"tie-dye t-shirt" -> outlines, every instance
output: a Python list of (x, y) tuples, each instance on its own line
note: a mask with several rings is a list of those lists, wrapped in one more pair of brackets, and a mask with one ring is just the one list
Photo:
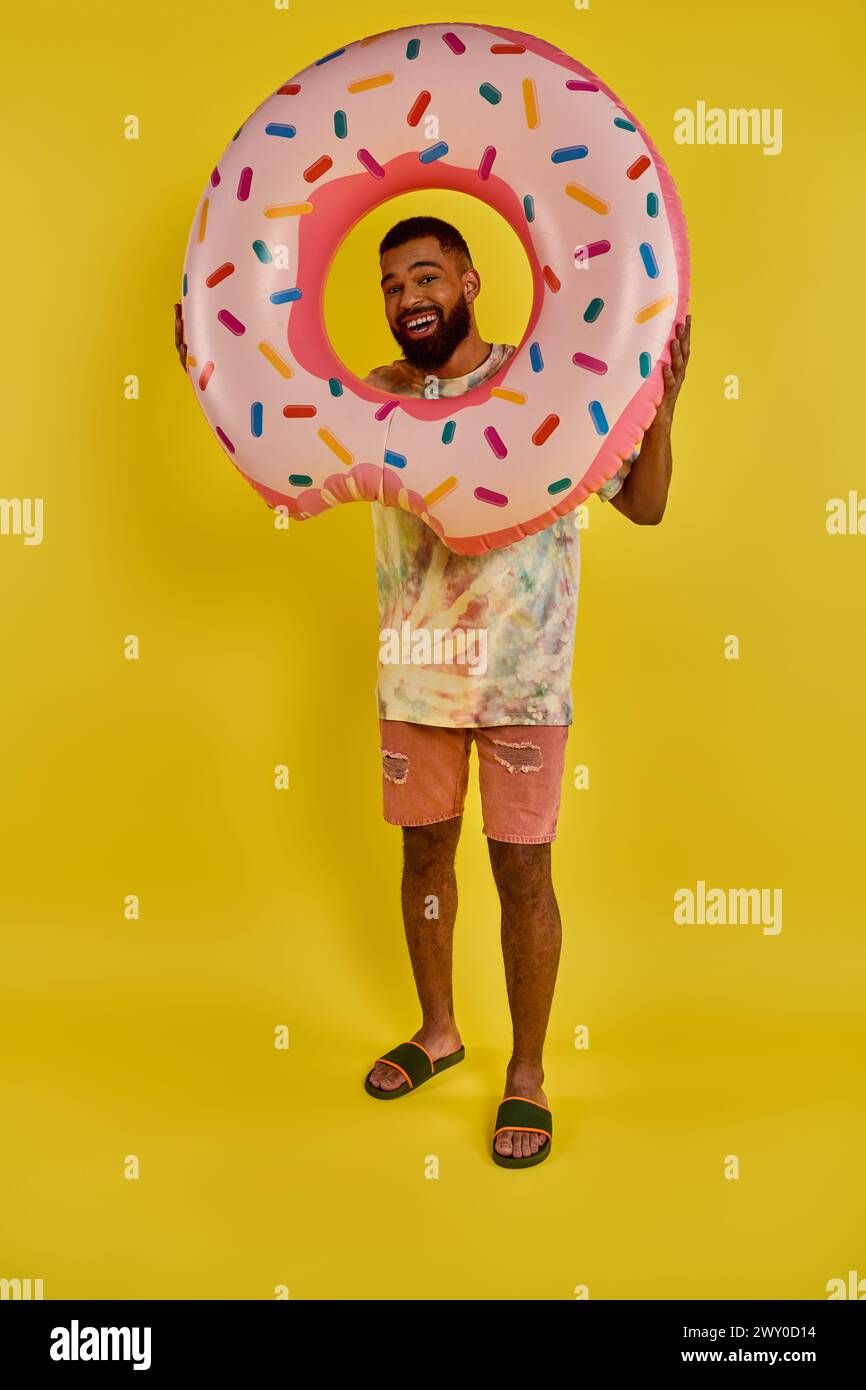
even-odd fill
[[(468, 557), (451, 552), (424, 522), (406, 511), (373, 503), (380, 630), (378, 681), (379, 716), (384, 719), (450, 727), (567, 724), (572, 722), (571, 672), (578, 596), (580, 553), (576, 511), (508, 547)], [(426, 377), (403, 360), (371, 372), (366, 381), (390, 393), (425, 395), (454, 396), (472, 389), (497, 370), (514, 350), (513, 346), (497, 344), (480, 368), (461, 378), (437, 379), (432, 390)], [(596, 494), (608, 501), (620, 490), (638, 450)]]

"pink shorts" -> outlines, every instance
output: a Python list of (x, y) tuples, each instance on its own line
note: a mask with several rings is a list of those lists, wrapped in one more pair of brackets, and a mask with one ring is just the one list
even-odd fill
[(477, 748), (484, 834), (491, 839), (519, 843), (545, 843), (555, 840), (568, 725), (527, 726), (508, 725), (483, 728), (442, 727), (380, 719), (385, 821), (398, 826), (420, 826), (461, 816), (468, 783), (469, 757), (473, 740)]

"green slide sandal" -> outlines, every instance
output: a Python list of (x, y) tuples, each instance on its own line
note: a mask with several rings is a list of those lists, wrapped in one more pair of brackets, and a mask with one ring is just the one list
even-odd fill
[[(552, 1114), (549, 1109), (521, 1097), (506, 1097), (498, 1107), (495, 1132), (493, 1136), (492, 1157), (497, 1165), (508, 1168), (525, 1168), (539, 1164), (548, 1157), (552, 1143)], [(534, 1154), (518, 1158), (498, 1153), (495, 1147), (496, 1137), (505, 1130), (513, 1130), (533, 1132), (547, 1136), (547, 1142)]]
[[(376, 1060), (367, 1075), (364, 1083), (366, 1092), (377, 1099), (386, 1100), (396, 1099), (414, 1090), (437, 1074), (462, 1061), (465, 1055), (463, 1044), (456, 1052), (434, 1061), (420, 1043), (409, 1041), (400, 1044)], [(397, 1088), (385, 1090), (371, 1084), (370, 1075), (378, 1062), (385, 1062), (404, 1074), (405, 1082)]]

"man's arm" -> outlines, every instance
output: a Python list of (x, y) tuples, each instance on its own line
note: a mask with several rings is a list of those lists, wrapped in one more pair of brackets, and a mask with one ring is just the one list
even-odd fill
[(691, 315), (687, 315), (685, 324), (678, 327), (671, 345), (671, 365), (663, 367), (665, 391), (653, 422), (644, 435), (639, 455), (619, 491), (611, 500), (611, 505), (634, 522), (641, 525), (656, 525), (661, 521), (665, 510), (672, 473), (671, 432), (674, 409), (689, 358)]

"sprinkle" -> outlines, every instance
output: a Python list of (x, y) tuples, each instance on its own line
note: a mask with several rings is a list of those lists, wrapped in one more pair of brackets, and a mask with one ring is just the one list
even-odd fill
[(496, 387), (491, 389), (490, 395), (516, 404), (525, 404), (527, 398), (525, 393)]
[(606, 240), (601, 240), (575, 247), (574, 256), (575, 266), (580, 267), (594, 257), (608, 253), (611, 249), (611, 243)]
[(458, 36), (452, 32), (447, 32), (442, 35), (443, 42), (457, 55), (460, 55), (465, 52), (466, 46)]
[(345, 139), (348, 133), (348, 123), (345, 111), (341, 110), (334, 111), (333, 121), (336, 138)]
[(333, 161), (330, 156), (323, 155), (304, 170), (303, 177), (308, 182), (314, 182), (330, 169), (333, 165)]
[(283, 415), (287, 418), (311, 418), (317, 414), (317, 407), (314, 405), (287, 405), (283, 407)]
[(250, 424), (251, 434), (256, 438), (261, 437), (263, 429), (263, 406), (261, 402), (253, 402), (251, 405)]
[(642, 243), (639, 247), (639, 251), (646, 271), (649, 278), (658, 278), (659, 270), (657, 262), (652, 246), (648, 243)]
[(284, 123), (270, 122), (265, 126), (265, 135), (274, 136), (285, 138), (293, 138), (296, 134), (296, 129), (293, 125)]
[(561, 282), (550, 266), (545, 265), (542, 272), (544, 278), (550, 289), (554, 292), (558, 292), (561, 287)]
[(245, 201), (248, 199), (252, 183), (253, 171), (251, 167), (247, 166), (241, 172), (238, 183), (236, 196), (239, 201)]
[(302, 296), (302, 292), (298, 287), (293, 287), (288, 289), (272, 293), (269, 297), (271, 303), (275, 305), (298, 301)]
[(590, 323), (595, 322), (598, 318), (604, 306), (604, 299), (599, 297), (594, 297), (588, 304), (584, 312), (583, 317), (584, 321)]
[(516, 54), (521, 54), (525, 52), (525, 47), (517, 44), (502, 43), (492, 45), (490, 49), (491, 53), (499, 55)]
[(217, 313), (217, 319), (235, 335), (240, 337), (245, 331), (245, 326), (232, 314), (228, 310), (222, 309)]
[(497, 152), (495, 147), (488, 145), (485, 149), (478, 167), (478, 175), (482, 180), (486, 181), (489, 177)]
[(376, 410), (374, 418), (380, 421), (385, 419), (400, 403), (396, 400), (387, 402)]
[(244, 127), (245, 122), (235, 133), (232, 138), (233, 142), (237, 140), (242, 131)]
[(551, 494), (555, 494), (565, 490), (571, 486), (571, 478), (562, 478), (548, 485), (547, 491)]
[(576, 146), (562, 147), (558, 148), (552, 151), (551, 156), (551, 161), (556, 164), (567, 162), (578, 159), (584, 158), (588, 153), (588, 147), (585, 145), (574, 145)]
[(316, 61), (315, 65), (322, 65), (342, 55), (347, 50), (343, 47), (328, 54)]
[(646, 378), (650, 375), (651, 367), (651, 356), (647, 351), (642, 351), (639, 357), (639, 371), (642, 378)]
[(436, 504), (436, 503), (456, 489), (458, 485), (458, 479), (452, 476), (445, 479), (427, 494), (424, 498), (425, 503), (429, 508)]
[(637, 128), (628, 120), (622, 117), (616, 117), (614, 120), (614, 125), (619, 128), (635, 133)]
[(197, 239), (198, 243), (204, 242), (205, 237), (209, 199), (205, 198), (202, 205)]
[(264, 264), (269, 264), (272, 260), (272, 256), (265, 242), (258, 239), (252, 243), (252, 248), (260, 262)]
[(232, 274), (235, 269), (234, 265), (230, 262), (225, 262), (207, 277), (205, 283), (207, 287), (211, 288), (218, 284)]
[(339, 379), (333, 377), (328, 379), (328, 383), (330, 392), (333, 397), (340, 397), (343, 393), (343, 387)]
[(412, 127), (417, 126), (431, 99), (431, 92), (424, 90), (419, 93), (407, 115), (407, 123)]
[(629, 166), (626, 172), (628, 177), (633, 180), (639, 178), (650, 166), (651, 160), (645, 155), (641, 156)]
[(595, 92), (599, 90), (597, 84), (587, 81), (574, 79), (566, 80), (566, 88), (573, 91), (588, 91)]
[(298, 203), (273, 205), (264, 208), (264, 215), (271, 218), (279, 218), (291, 216), (305, 215), (314, 211), (313, 203), (305, 202)]
[(414, 38), (407, 43), (406, 54), (407, 59), (412, 60), (416, 59), (418, 57), (420, 50), (420, 39)]
[(479, 94), (492, 105), (498, 104), (502, 100), (502, 95), (501, 91), (491, 84), (486, 82), (480, 85), (479, 90)]
[(659, 209), (659, 202), (657, 194), (654, 192), (647, 193), (646, 206), (647, 214), (651, 217), (657, 217)]
[(233, 454), (235, 451), (235, 447), (232, 442), (221, 428), (217, 425), (215, 432), (229, 452)]
[(220, 184), (221, 180), (218, 167), (214, 167), (211, 173), (210, 178), (211, 186), (216, 187)]
[(188, 290), (188, 277), (186, 271), (183, 275), (182, 288), (182, 295), (186, 297)]
[(306, 487), (312, 485), (312, 480), (311, 476), (304, 474), (289, 474), (288, 481), (290, 485), (298, 487)]
[(532, 223), (535, 217), (535, 211), (534, 198), (530, 195), (524, 195), (523, 202), (524, 211), (527, 222)]
[(319, 428), (318, 435), (323, 442), (332, 450), (343, 463), (348, 466), (354, 461), (354, 457), (350, 452), (334, 435), (331, 431), (326, 428)]
[(603, 361), (581, 352), (577, 352), (573, 356), (572, 360), (574, 364), (587, 370), (599, 375), (606, 374), (608, 370), (608, 365)]
[(443, 428), (441, 439), (443, 444), (447, 445), (453, 440), (456, 430), (456, 420), (448, 420)]
[(448, 153), (448, 145), (444, 141), (440, 141), (429, 148), (419, 153), (419, 158), (421, 162), (426, 164), (434, 162)]
[(595, 194), (575, 183), (571, 182), (565, 186), (565, 193), (596, 213), (605, 214), (610, 211), (610, 204)]
[(301, 88), (300, 84), (291, 82), (285, 84), (278, 89), (277, 94), (292, 95), (296, 95), (300, 92)]
[(187, 366), (191, 369), (197, 367), (197, 358), (188, 353), (187, 360)]
[(365, 78), (357, 80), (348, 84), (347, 90), (353, 94), (361, 93), (370, 90), (389, 84), (394, 80), (394, 72), (384, 72)]
[(277, 351), (270, 344), (265, 341), (261, 341), (258, 345), (258, 349), (268, 362), (286, 379), (290, 379), (293, 375), (293, 369)]
[(590, 401), (588, 407), (590, 416), (598, 434), (603, 435), (607, 433), (609, 429), (608, 423), (602, 406), (599, 401)]
[(524, 78), (522, 85), (523, 96), (526, 120), (528, 128), (533, 129), (537, 128), (540, 123), (537, 90), (534, 79)]
[(560, 423), (560, 417), (554, 413), (547, 415), (531, 437), (533, 443), (537, 446), (543, 445), (556, 429)]
[(635, 322), (640, 323), (644, 322), (656, 315), (674, 302), (673, 295), (669, 294), (651, 302), (638, 311), (635, 315)]
[(508, 498), (506, 495), (481, 487), (474, 489), (474, 496), (479, 500), (497, 506), (505, 506), (508, 502)]
[(484, 437), (496, 457), (501, 460), (507, 456), (507, 448), (498, 433), (494, 427), (488, 426), (483, 430)]
[(375, 177), (380, 179), (385, 177), (385, 170), (366, 149), (362, 148), (357, 151), (357, 156), (359, 161), (368, 172)]
[(214, 367), (213, 361), (207, 361), (202, 369), (199, 379), (199, 389), (204, 391), (213, 373)]
[(407, 460), (406, 456), (386, 449), (384, 456), (385, 463), (398, 468), (405, 468)]
[(539, 343), (533, 343), (530, 347), (530, 362), (533, 372), (538, 373), (542, 371), (544, 367), (543, 357)]

